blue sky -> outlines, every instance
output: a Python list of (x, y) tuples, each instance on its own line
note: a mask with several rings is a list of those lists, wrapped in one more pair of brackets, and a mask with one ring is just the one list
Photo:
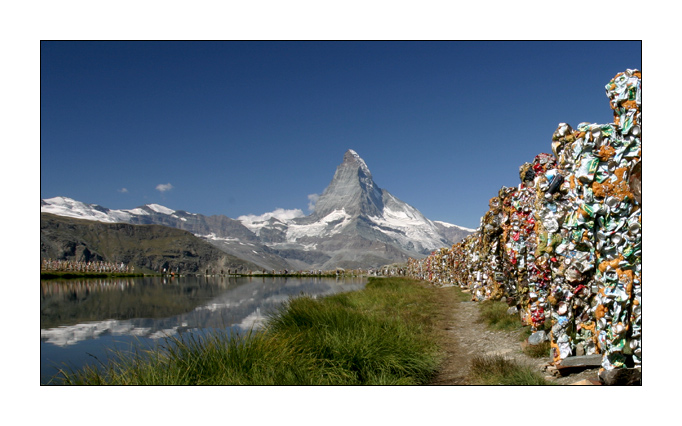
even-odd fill
[(642, 69), (641, 42), (465, 42), (42, 42), (40, 46), (40, 198), (63, 196), (112, 208), (131, 208), (150, 203), (207, 215), (222, 214), (233, 218), (249, 214), (261, 214), (278, 209), (299, 209), (308, 215), (309, 196), (323, 193), (347, 149), (353, 149), (365, 160), (379, 186), (420, 210), (427, 218), (475, 228), (500, 186), (517, 186), (519, 166), (541, 152), (551, 152), (551, 135), (561, 121), (576, 127), (580, 122), (611, 123), (613, 118), (603, 87), (615, 74), (628, 68)]

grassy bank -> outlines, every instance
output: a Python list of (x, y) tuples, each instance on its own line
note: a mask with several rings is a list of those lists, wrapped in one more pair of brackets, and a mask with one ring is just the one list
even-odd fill
[(268, 278), (273, 277), (298, 278), (335, 278), (337, 277), (342, 278), (346, 278), (357, 277), (352, 275), (344, 276), (346, 275), (328, 274), (316, 274), (294, 273), (283, 274), (259, 273), (252, 273), (250, 274), (235, 274), (236, 276), (245, 277), (264, 277)]
[(439, 366), (439, 352), (434, 320), (439, 317), (436, 298), (438, 294), (421, 282), (398, 278), (370, 278), (365, 290), (315, 299), (304, 297), (293, 299), (270, 317), (265, 330), (235, 337), (220, 333), (191, 338), (184, 337), (167, 339), (165, 349), (153, 351), (138, 351), (136, 355), (116, 353), (98, 368), (89, 368), (78, 371), (63, 371), (63, 384), (216, 385), (365, 385), (427, 384)]
[(539, 373), (530, 367), (519, 363), (511, 359), (496, 355), (493, 356), (477, 356), (472, 359), (470, 375), (473, 383), (481, 385), (510, 385), (514, 386), (535, 385), (550, 385)]

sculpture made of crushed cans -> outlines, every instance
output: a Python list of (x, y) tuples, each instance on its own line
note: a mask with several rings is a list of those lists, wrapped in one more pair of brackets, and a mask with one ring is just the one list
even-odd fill
[(519, 172), (521, 183), (516, 187), (504, 187), (493, 197), (477, 231), (449, 249), (440, 249), (424, 259), (409, 259), (408, 275), (440, 285), (457, 285), (468, 290), (476, 301), (506, 297), (509, 304), (517, 307), (522, 322), (536, 331), (549, 321), (553, 363), (558, 366), (568, 356), (602, 354), (602, 371), (618, 368), (641, 368), (642, 351), (641, 328), (641, 134), (641, 71), (629, 69), (616, 75), (605, 87), (614, 116), (612, 124), (580, 123), (576, 129), (562, 122), (552, 136), (552, 154), (540, 154), (531, 162), (521, 166)]

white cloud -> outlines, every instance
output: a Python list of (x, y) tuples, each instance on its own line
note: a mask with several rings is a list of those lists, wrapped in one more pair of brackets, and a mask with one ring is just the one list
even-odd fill
[(309, 194), (308, 197), (309, 202), (308, 205), (308, 210), (312, 212), (314, 210), (316, 202), (319, 200), (320, 196), (319, 194)]
[(123, 193), (128, 193), (128, 192), (127, 188), (122, 188), (118, 190), (118, 192)]
[(174, 187), (169, 183), (165, 184), (160, 184), (156, 186), (156, 189), (161, 192), (163, 192), (162, 193), (170, 190)]
[(263, 215), (254, 215), (252, 214), (239, 216), (237, 219), (246, 225), (246, 223), (251, 224), (253, 223), (266, 221), (273, 217), (284, 222), (290, 221), (292, 219), (299, 217), (306, 216), (301, 209), (286, 209), (278, 208), (272, 212), (261, 214)]

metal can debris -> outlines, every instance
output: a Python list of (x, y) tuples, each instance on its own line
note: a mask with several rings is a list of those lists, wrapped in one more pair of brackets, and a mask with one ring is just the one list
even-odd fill
[(602, 371), (627, 368), (641, 369), (642, 355), (641, 328), (641, 226), (641, 140), (642, 134), (641, 101), (641, 71), (629, 69), (616, 75), (605, 87), (615, 122), (607, 124), (580, 123), (576, 129), (561, 122), (552, 136), (552, 154), (541, 154), (519, 168), (520, 184), (516, 187), (502, 187), (492, 199), (477, 231), (448, 249), (441, 249), (424, 259), (410, 259), (407, 266), (409, 275), (443, 285), (457, 285), (470, 291), (473, 300), (499, 299), (504, 296), (511, 307), (515, 307), (523, 323), (529, 325), (534, 333), (548, 325), (554, 365), (574, 355), (602, 355)]

